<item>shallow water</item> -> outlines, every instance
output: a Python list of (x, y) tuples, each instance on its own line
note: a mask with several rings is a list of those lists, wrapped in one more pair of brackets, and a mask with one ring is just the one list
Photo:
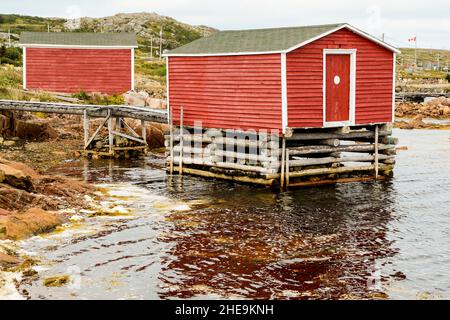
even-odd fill
[[(29, 299), (100, 299), (247, 298), (292, 298), (297, 299), (320, 298), (450, 298), (450, 228), (450, 165), (450, 131), (395, 130), (401, 146), (408, 146), (408, 150), (398, 152), (395, 178), (386, 182), (355, 183), (304, 189), (277, 194), (265, 189), (186, 176), (166, 178), (162, 159), (150, 159), (132, 162), (73, 162), (51, 170), (100, 184), (103, 191), (101, 207), (93, 211), (109, 211), (73, 223), (52, 234), (20, 242), (21, 252), (39, 259), (39, 279), (20, 285), (19, 290)], [(70, 275), (70, 283), (61, 287), (44, 287), (43, 278), (56, 275)], [(89, 212), (81, 212), (77, 216), (87, 216)]]

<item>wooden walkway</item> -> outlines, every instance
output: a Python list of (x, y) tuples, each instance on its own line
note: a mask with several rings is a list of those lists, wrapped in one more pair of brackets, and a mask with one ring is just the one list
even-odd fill
[[(16, 112), (18, 111), (27, 112), (35, 112), (59, 114), (79, 115), (83, 117), (84, 145), (83, 155), (92, 155), (96, 154), (102, 156), (113, 157), (119, 152), (129, 150), (138, 150), (147, 151), (147, 145), (146, 122), (167, 123), (168, 119), (166, 110), (120, 105), (111, 105), (107, 106), (99, 105), (87, 105), (63, 103), (31, 102), (27, 101), (0, 100), (0, 110)], [(95, 150), (93, 146), (95, 139), (106, 125), (108, 132), (108, 147), (106, 152), (100, 152)], [(124, 120), (124, 118), (136, 119), (141, 121), (141, 134), (136, 133)], [(116, 137), (121, 137), (139, 144), (131, 147), (122, 147), (116, 144)], [(91, 135), (90, 121), (93, 118), (102, 118), (104, 119)]]
[(38, 112), (60, 114), (86, 115), (92, 118), (104, 118), (109, 115), (115, 118), (129, 118), (152, 122), (167, 123), (167, 110), (153, 109), (142, 107), (138, 107), (122, 105), (111, 105), (107, 106), (95, 105), (86, 105), (62, 103), (31, 102), (26, 101), (0, 100), (0, 110)]

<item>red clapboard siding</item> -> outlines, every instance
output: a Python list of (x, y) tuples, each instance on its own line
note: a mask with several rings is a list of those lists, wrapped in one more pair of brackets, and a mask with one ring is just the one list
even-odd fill
[(288, 104), (288, 127), (323, 127), (323, 49), (357, 49), (356, 58), (356, 102), (355, 117), (356, 124), (387, 122), (392, 122), (392, 108), (393, 56), (392, 52), (365, 38), (358, 35), (347, 29), (342, 29), (334, 33), (311, 43), (287, 54), (287, 82)]
[(184, 112), (184, 124), (193, 126), (195, 121), (201, 121), (204, 128), (247, 129), (281, 129), (281, 59), (279, 54), (272, 54), (268, 55), (222, 56), (198, 57), (169, 57), (169, 102), (173, 111), (174, 123), (179, 124), (180, 107), (183, 106)]
[(132, 72), (131, 53), (131, 49), (95, 49), (41, 48), (26, 48), (26, 85), (27, 89), (32, 89), (68, 93), (74, 93), (82, 91), (89, 92), (100, 92), (110, 94), (119, 94), (131, 90)]

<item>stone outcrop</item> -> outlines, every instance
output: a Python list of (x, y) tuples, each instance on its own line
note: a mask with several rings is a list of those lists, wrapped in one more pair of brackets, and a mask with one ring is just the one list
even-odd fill
[(41, 141), (49, 139), (54, 139), (59, 136), (58, 132), (51, 127), (48, 121), (31, 116), (19, 115), (23, 118), (16, 118), (11, 112), (7, 112), (4, 114), (0, 114), (0, 135), (16, 137), (22, 139), (32, 140), (37, 141)]
[(165, 109), (167, 108), (167, 104), (165, 100), (152, 97), (147, 92), (143, 91), (138, 92), (132, 91), (125, 93), (125, 102), (126, 104), (131, 106), (148, 107), (154, 109)]
[(2, 208), (0, 215), (4, 215), (10, 212), (23, 212), (34, 207), (46, 210), (57, 210), (69, 207), (80, 207), (85, 203), (84, 196), (92, 193), (93, 189), (92, 187), (82, 182), (64, 177), (56, 176), (42, 175), (25, 165), (20, 163), (10, 161), (0, 158), (0, 208)]
[(0, 268), (5, 268), (5, 269), (13, 267), (19, 265), (22, 261), (22, 260), (16, 257), (3, 253), (0, 252)]
[(397, 103), (396, 108), (396, 117), (413, 117), (417, 115), (421, 115), (425, 117), (436, 118), (450, 118), (450, 98), (441, 97), (429, 101), (425, 103)]
[(38, 234), (51, 231), (63, 222), (62, 218), (58, 214), (45, 211), (38, 208), (32, 208), (23, 213), (19, 213), (3, 217), (0, 218), (0, 239), (6, 239), (17, 240)]

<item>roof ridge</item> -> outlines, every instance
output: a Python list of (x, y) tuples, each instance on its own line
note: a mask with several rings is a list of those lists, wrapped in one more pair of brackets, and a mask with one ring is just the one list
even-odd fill
[(348, 23), (331, 23), (329, 24), (308, 25), (296, 26), (275, 27), (262, 28), (242, 29), (241, 29), (219, 30), (218, 32), (213, 34), (228, 32), (236, 32), (255, 31), (276, 30), (296, 29), (307, 28), (331, 27), (334, 26), (338, 27), (339, 26), (348, 25)]

